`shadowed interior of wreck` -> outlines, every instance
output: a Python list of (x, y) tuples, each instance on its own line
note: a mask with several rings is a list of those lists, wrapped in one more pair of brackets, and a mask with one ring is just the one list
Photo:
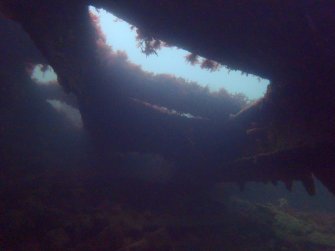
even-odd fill
[[(18, 193), (28, 187), (48, 186), (51, 196), (45, 195), (45, 200), (52, 205), (52, 199), (62, 201), (73, 197), (67, 193), (68, 184), (80, 184), (91, 191), (78, 200), (73, 199), (73, 207), (78, 209), (88, 204), (101, 205), (106, 197), (140, 207), (147, 206), (163, 210), (169, 203), (173, 209), (182, 200), (191, 202), (183, 210), (206, 197), (207, 189), (219, 182), (235, 182), (242, 188), (249, 181), (276, 183), (281, 180), (290, 191), (293, 181), (301, 181), (309, 195), (315, 194), (314, 180), (318, 179), (331, 193), (335, 193), (334, 115), (335, 101), (334, 73), (335, 59), (335, 4), (331, 1), (240, 1), (213, 0), (209, 1), (127, 1), (105, 0), (48, 2), (40, 0), (26, 2), (10, 0), (0, 2), (1, 22), (0, 94), (1, 180), (14, 179), (3, 184), (2, 196), (6, 204), (13, 208), (23, 195)], [(139, 28), (148, 51), (156, 40), (162, 40), (231, 68), (270, 79), (271, 83), (264, 98), (250, 105), (224, 91), (214, 94), (203, 88), (170, 76), (155, 76), (128, 62), (124, 54), (115, 52), (107, 44), (96, 19), (88, 10), (89, 4), (110, 11)], [(47, 99), (60, 101), (79, 109), (84, 128), (73, 127), (47, 103)], [(57, 74), (59, 85), (37, 86), (30, 77), (32, 67), (38, 64), (51, 65)], [(140, 172), (135, 168), (127, 168), (140, 161), (161, 167), (155, 174), (150, 168)], [(70, 171), (62, 168), (63, 163), (74, 166)], [(44, 179), (53, 180), (48, 184), (43, 184)], [(36, 173), (29, 173), (32, 166)], [(43, 235), (42, 227), (38, 235)]]

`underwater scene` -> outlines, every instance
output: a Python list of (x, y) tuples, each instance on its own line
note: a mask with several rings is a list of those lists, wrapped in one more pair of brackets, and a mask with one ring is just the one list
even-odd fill
[[(335, 10), (334, 4), (310, 3), (301, 8), (297, 1), (287, 4), (232, 3), (220, 0), (182, 2), (174, 1), (119, 1), (113, 0), (64, 2), (0, 0), (0, 251), (335, 251), (335, 100), (333, 58), (335, 36), (329, 22), (335, 18), (327, 10)], [(278, 29), (269, 35), (259, 32), (258, 27), (267, 30), (268, 26)], [(213, 24), (234, 20), (231, 24), (219, 29)], [(295, 40), (306, 35), (310, 38), (303, 46)]]

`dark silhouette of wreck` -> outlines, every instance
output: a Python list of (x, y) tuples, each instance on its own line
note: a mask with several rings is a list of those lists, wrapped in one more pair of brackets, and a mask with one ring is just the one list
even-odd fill
[[(335, 1), (263, 1), (241, 1), (211, 0), (205, 1), (103, 0), (43, 1), (1, 0), (0, 5), (0, 43), (1, 47), (0, 68), (0, 158), (3, 175), (14, 175), (9, 170), (19, 161), (21, 165), (39, 166), (38, 159), (31, 159), (29, 142), (23, 143), (37, 133), (39, 125), (62, 124), (61, 119), (42, 119), (29, 120), (30, 110), (41, 106), (43, 101), (30, 94), (28, 85), (31, 81), (27, 73), (27, 65), (48, 64), (52, 66), (63, 89), (76, 97), (86, 133), (94, 146), (91, 150), (97, 164), (95, 169), (81, 175), (94, 177), (91, 181), (101, 194), (104, 186), (111, 181), (113, 189), (120, 191), (122, 200), (143, 191), (151, 198), (158, 198), (164, 194), (192, 193), (217, 182), (235, 182), (242, 186), (248, 181), (267, 182), (284, 182), (289, 190), (293, 181), (302, 181), (308, 193), (315, 194), (314, 178), (319, 179), (330, 192), (335, 193), (335, 115)], [(214, 95), (202, 88), (188, 85), (181, 81), (168, 76), (163, 79), (147, 75), (134, 66), (123, 64), (119, 56), (110, 56), (105, 46), (97, 41), (103, 37), (88, 10), (88, 4), (110, 11), (138, 28), (149, 46), (152, 41), (164, 41), (231, 68), (269, 79), (270, 84), (264, 98), (242, 109), (242, 103), (225, 93)], [(148, 181), (139, 182), (130, 175), (121, 157), (128, 153), (159, 155), (171, 163), (171, 176), (163, 185)], [(15, 144), (27, 144), (19, 155), (11, 145), (9, 135), (14, 128), (26, 123), (30, 127)], [(72, 152), (77, 145), (64, 140), (59, 151)], [(39, 142), (48, 145), (48, 137), (43, 136)], [(49, 112), (38, 108), (42, 115)], [(63, 97), (63, 93), (53, 94)]]

